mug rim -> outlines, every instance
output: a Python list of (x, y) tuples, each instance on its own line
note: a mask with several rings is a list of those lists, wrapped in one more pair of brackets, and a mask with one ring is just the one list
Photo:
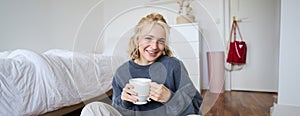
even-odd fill
[(132, 78), (128, 81), (133, 81), (140, 80), (142, 80), (138, 82), (151, 82), (152, 80), (148, 78)]

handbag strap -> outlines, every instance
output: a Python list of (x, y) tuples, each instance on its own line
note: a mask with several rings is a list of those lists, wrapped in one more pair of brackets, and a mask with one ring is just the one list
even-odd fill
[(238, 30), (239, 34), (241, 40), (243, 41), (243, 39), (238, 25), (237, 21), (235, 21), (235, 25), (237, 30)]
[(234, 21), (233, 21), (230, 33), (229, 41), (230, 40), (229, 42), (232, 42), (232, 38), (233, 30), (235, 30), (235, 25)]
[(236, 41), (236, 31), (237, 29), (241, 40), (243, 41), (243, 39), (238, 25), (236, 20), (233, 20), (232, 27), (230, 34), (230, 42), (232, 42), (232, 34), (234, 34), (234, 41)]

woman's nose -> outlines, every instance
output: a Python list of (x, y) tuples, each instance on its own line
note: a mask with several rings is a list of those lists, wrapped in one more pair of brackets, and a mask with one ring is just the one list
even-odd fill
[(153, 49), (157, 49), (158, 47), (158, 41), (152, 41), (151, 44), (151, 48)]

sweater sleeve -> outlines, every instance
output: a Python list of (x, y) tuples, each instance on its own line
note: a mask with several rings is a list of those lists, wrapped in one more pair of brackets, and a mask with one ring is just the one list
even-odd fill
[(121, 114), (122, 112), (122, 115), (134, 115), (133, 107), (133, 103), (125, 101), (122, 101), (121, 98), (121, 93), (123, 88), (120, 86), (116, 80), (116, 78), (114, 78), (112, 83), (113, 89), (112, 104), (113, 107), (117, 109)]
[(113, 99), (112, 103), (113, 105), (117, 105), (122, 107), (126, 109), (129, 109), (132, 105), (132, 103), (124, 101), (121, 100), (121, 93), (123, 88), (118, 85), (115, 78), (114, 77), (112, 85), (113, 87), (113, 96), (112, 101)]
[(198, 91), (197, 91), (189, 77), (188, 73), (185, 67), (181, 61), (180, 61), (175, 64), (178, 66), (172, 66), (176, 68), (174, 68), (173, 75), (174, 78), (176, 91), (173, 92), (168, 102), (165, 103), (166, 111), (167, 109), (167, 114), (176, 115), (181, 114), (179, 115), (196, 114), (201, 114), (200, 110), (199, 110), (203, 100)]

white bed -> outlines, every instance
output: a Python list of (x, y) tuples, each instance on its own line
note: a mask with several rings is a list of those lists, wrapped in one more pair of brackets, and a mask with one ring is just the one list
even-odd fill
[(96, 97), (106, 95), (107, 92), (111, 90), (111, 83), (114, 70), (115, 67), (111, 56), (105, 56), (100, 54), (82, 53), (56, 49), (50, 50), (40, 54), (24, 49), (16, 49), (18, 50), (0, 52), (0, 116), (29, 115), (39, 115), (51, 112), (69, 106), (86, 102)]

